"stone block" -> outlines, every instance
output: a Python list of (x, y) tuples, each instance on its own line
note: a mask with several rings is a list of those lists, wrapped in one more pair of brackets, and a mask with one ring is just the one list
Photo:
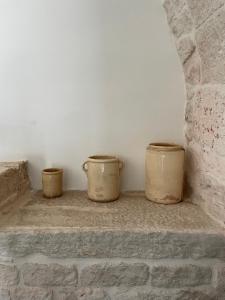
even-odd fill
[(181, 265), (165, 265), (153, 266), (150, 270), (150, 282), (153, 287), (174, 288), (189, 287), (193, 287), (203, 285), (211, 284), (212, 275), (212, 271), (210, 267), (201, 266), (197, 265), (189, 264), (183, 264)]
[(200, 233), (160, 232), (150, 232), (114, 231), (108, 230), (102, 231), (98, 230), (64, 231), (61, 228), (61, 231), (53, 230), (47, 231), (31, 230), (19, 232), (7, 231), (9, 232), (0, 232), (0, 255), (8, 257), (22, 257), (37, 253), (53, 258), (76, 258), (81, 257), (110, 258), (114, 257), (127, 258), (145, 258), (149, 259), (172, 258), (218, 258), (225, 259), (225, 236), (219, 233)]
[(101, 287), (101, 286), (105, 287), (118, 286), (138, 286), (143, 285), (147, 282), (149, 275), (148, 265), (141, 263), (135, 263), (131, 264), (121, 263), (119, 264), (97, 264), (88, 266), (82, 270), (80, 280), (82, 286), (97, 286)]
[(15, 267), (17, 266), (4, 265), (0, 264), (0, 287), (14, 286), (18, 284), (19, 278), (19, 273), (17, 268)]
[(225, 4), (225, 0), (186, 0), (192, 15), (196, 27), (198, 27), (203, 23), (210, 17), (220, 8)]
[(201, 59), (202, 81), (204, 83), (217, 83), (224, 84), (225, 82), (225, 28), (224, 24), (225, 16), (225, 9), (220, 9), (216, 14), (214, 18), (210, 19), (210, 21), (205, 24), (198, 29), (196, 33), (196, 41), (198, 49)]
[(30, 286), (38, 286), (42, 287), (49, 286), (76, 286), (77, 284), (78, 277), (77, 270), (75, 266), (65, 266), (57, 264), (48, 264), (50, 265), (42, 264), (36, 264), (28, 263), (23, 265), (22, 270), (22, 274), (24, 282), (25, 285)]
[(12, 289), (10, 292), (11, 300), (52, 300), (52, 291), (48, 289), (34, 288), (19, 287)]

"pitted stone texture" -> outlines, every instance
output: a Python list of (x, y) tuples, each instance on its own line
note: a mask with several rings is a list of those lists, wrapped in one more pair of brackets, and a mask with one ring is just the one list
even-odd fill
[(186, 0), (165, 0), (163, 4), (164, 7), (167, 13), (167, 17), (169, 22), (171, 21), (174, 16), (178, 14), (185, 8), (186, 4)]
[(19, 276), (18, 269), (17, 270), (16, 266), (4, 265), (0, 264), (0, 287), (4, 287), (13, 286), (17, 285), (19, 280)]
[(203, 23), (211, 16), (220, 8), (225, 4), (225, 0), (186, 0), (189, 7), (191, 11), (192, 16), (194, 20), (195, 26), (198, 27)]
[(214, 18), (209, 21), (203, 26), (197, 30), (196, 35), (196, 41), (199, 52), (201, 58), (202, 66), (202, 79), (203, 83), (216, 83), (225, 84), (225, 62), (224, 64), (225, 58), (225, 26), (224, 22), (225, 18), (225, 9), (220, 9), (216, 14)]
[(1, 289), (0, 292), (0, 300), (11, 300), (9, 292), (9, 290), (3, 289)]
[(81, 288), (77, 293), (77, 300), (110, 300), (110, 298), (108, 294), (103, 290), (98, 288), (94, 289), (90, 288)]
[(217, 299), (218, 300), (217, 297), (214, 292), (197, 290), (192, 291), (191, 289), (177, 291), (161, 289), (156, 291), (150, 290), (152, 291), (133, 292), (129, 292), (121, 294), (117, 294), (113, 299), (114, 300), (213, 300)]
[(29, 180), (27, 170), (27, 162), (23, 161), (19, 162), (0, 162), (0, 199), (4, 199), (16, 193), (17, 194), (24, 192), (24, 189), (27, 189), (29, 185)]
[(193, 22), (190, 13), (188, 9), (183, 9), (181, 13), (179, 14), (174, 16), (169, 23), (170, 25), (170, 27), (174, 35), (178, 38), (182, 35), (185, 34), (191, 33), (191, 32), (193, 28)]
[(52, 300), (52, 291), (47, 289), (35, 288), (18, 287), (13, 289), (10, 292), (11, 300)]
[(194, 52), (196, 48), (196, 47), (192, 39), (188, 36), (185, 37), (180, 39), (177, 43), (177, 50), (181, 60), (182, 64), (183, 64), (191, 57)]
[(65, 288), (54, 289), (53, 292), (53, 300), (78, 300), (76, 294), (76, 290), (72, 288), (67, 288), (63, 287)]
[[(195, 141), (202, 146), (203, 151), (209, 152), (214, 151), (221, 155), (225, 155), (225, 143), (224, 139), (225, 131), (225, 89), (220, 86), (201, 86), (196, 89), (194, 95), (190, 101), (188, 98), (189, 109), (187, 112), (189, 120), (192, 124), (190, 126), (191, 134), (188, 135)], [(211, 170), (214, 171), (214, 168)]]
[(23, 265), (22, 269), (22, 273), (24, 282), (25, 285), (30, 286), (38, 286), (42, 287), (49, 286), (71, 286), (69, 285), (76, 286), (77, 284), (78, 276), (77, 271), (75, 266), (65, 266), (57, 264), (52, 264), (48, 265), (44, 264), (36, 264), (28, 263)]
[(190, 84), (196, 85), (200, 83), (201, 79), (200, 69), (201, 67), (200, 62), (200, 58), (197, 52), (195, 51), (188, 60), (184, 63), (183, 68), (186, 82)]
[(192, 287), (197, 286), (211, 284), (212, 274), (212, 270), (208, 267), (189, 264), (183, 264), (179, 266), (169, 265), (154, 266), (150, 270), (150, 281), (152, 286), (157, 287), (172, 288), (176, 288), (192, 286)]
[(225, 291), (225, 264), (221, 264), (221, 263), (215, 266), (216, 278), (216, 289), (219, 296), (218, 295), (218, 300), (222, 300), (224, 299)]
[(136, 257), (137, 258), (150, 258), (154, 259), (163, 258), (218, 258), (225, 259), (225, 238), (223, 234), (209, 234), (204, 232), (194, 233), (156, 232), (145, 233), (141, 232), (113, 231), (108, 230), (104, 231), (84, 231), (70, 232), (61, 230), (61, 232), (44, 230), (45, 232), (34, 231), (17, 233), (11, 232), (0, 232), (0, 252), (2, 256), (13, 257), (22, 257), (37, 253), (45, 255), (49, 257), (62, 258), (92, 257), (101, 258), (109, 258), (113, 257), (128, 258)]
[(143, 285), (147, 282), (149, 275), (149, 269), (147, 265), (142, 263), (138, 263), (130, 264), (121, 263), (119, 264), (97, 264), (88, 266), (82, 270), (80, 280), (82, 286), (95, 286), (99, 287), (104, 286), (102, 287), (119, 286), (138, 286)]

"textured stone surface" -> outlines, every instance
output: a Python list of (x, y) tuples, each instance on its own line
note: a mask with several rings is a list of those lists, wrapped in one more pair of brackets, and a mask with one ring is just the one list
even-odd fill
[(165, 0), (163, 4), (164, 7), (167, 13), (168, 20), (169, 22), (186, 7), (186, 0)]
[(183, 264), (179, 266), (169, 265), (154, 266), (150, 270), (150, 281), (152, 286), (156, 287), (175, 288), (191, 286), (195, 286), (206, 285), (211, 283), (212, 276), (212, 272), (211, 268), (207, 267), (188, 264), (186, 265)]
[(12, 286), (17, 285), (19, 279), (18, 276), (18, 271), (16, 267), (17, 266), (3, 265), (1, 263), (0, 268), (0, 287), (8, 286)]
[(1, 289), (0, 292), (0, 300), (11, 300), (10, 297), (9, 291), (5, 289)]
[(78, 274), (75, 266), (64, 266), (57, 264), (52, 264), (48, 265), (44, 264), (34, 264), (30, 263), (28, 264), (24, 264), (22, 268), (22, 272), (24, 283), (25, 285), (30, 286), (66, 286), (71, 286), (69, 285), (76, 286), (77, 284)]
[(107, 230), (101, 231), (86, 230), (74, 232), (63, 231), (62, 229), (59, 231), (49, 231), (39, 232), (32, 231), (17, 233), (12, 232), (4, 233), (0, 233), (0, 252), (2, 256), (13, 257), (22, 257), (33, 254), (38, 253), (51, 257), (59, 258), (94, 257), (102, 258), (106, 257), (110, 258), (115, 257), (128, 258), (132, 257), (141, 258), (150, 258), (154, 259), (161, 258), (218, 258), (225, 259), (225, 239), (223, 234), (208, 234), (203, 232), (195, 233), (191, 233), (155, 232), (147, 233), (131, 231), (111, 231)]
[(222, 295), (217, 299), (222, 300), (225, 294), (225, 265), (223, 264), (218, 264), (216, 268), (216, 280), (217, 284), (216, 285), (216, 289), (219, 295)]
[(53, 300), (77, 300), (76, 290), (71, 288), (67, 288), (63, 287), (64, 288), (54, 289), (53, 292)]
[(211, 16), (221, 7), (225, 4), (225, 1), (223, 0), (187, 0), (187, 3), (191, 11), (192, 16), (194, 20), (196, 27), (198, 27), (203, 23)]
[(110, 300), (110, 298), (108, 294), (104, 291), (103, 290), (98, 288), (94, 289), (90, 288), (82, 288), (84, 289), (80, 289), (77, 293), (77, 299), (80, 300)]
[(52, 300), (52, 291), (47, 289), (35, 288), (29, 288), (19, 287), (11, 290), (10, 294), (11, 296), (11, 300)]
[[(165, 0), (164, 5), (167, 15), (169, 25), (174, 35), (178, 51), (183, 67), (187, 91), (187, 101), (185, 115), (185, 129), (187, 166), (186, 171), (186, 175), (187, 181), (186, 190), (195, 203), (201, 206), (206, 212), (223, 226), (225, 226), (225, 196), (224, 198), (225, 188), (224, 180), (225, 160), (224, 109), (225, 74), (225, 0), (186, 0), (186, 5), (182, 3), (182, 10), (174, 4), (174, 0)], [(192, 19), (193, 23), (187, 21), (188, 17), (179, 18), (184, 13)], [(192, 85), (196, 85), (196, 90), (189, 86)], [(185, 26), (186, 30), (182, 30)]]
[(209, 21), (203, 26), (197, 30), (196, 35), (196, 41), (198, 49), (200, 54), (202, 65), (202, 79), (203, 83), (220, 83), (224, 84), (225, 82), (225, 26), (224, 22), (225, 18), (225, 9), (220, 9), (216, 14), (214, 18)]
[(0, 165), (0, 204), (1, 206), (5, 204), (5, 202), (10, 201), (15, 201), (16, 198), (22, 194), (28, 189), (29, 185), (29, 180), (27, 172), (27, 163), (23, 161), (19, 162), (1, 162)]
[(150, 291), (134, 292), (129, 292), (120, 294), (116, 294), (113, 300), (214, 300), (219, 298), (215, 298), (215, 294), (213, 292), (208, 294), (207, 292), (202, 291), (198, 290), (192, 291), (191, 289), (185, 290), (175, 291), (171, 290), (167, 290), (163, 289), (165, 290)]
[[(34, 228), (38, 229), (45, 228), (89, 228), (96, 229), (129, 230), (154, 231), (167, 230), (176, 231), (197, 230), (210, 231), (220, 229), (202, 210), (191, 203), (185, 202), (180, 203), (175, 206), (169, 206), (159, 205), (145, 199), (143, 193), (132, 193), (123, 195), (119, 200), (111, 203), (100, 204), (89, 201), (85, 192), (71, 191), (65, 193), (63, 197), (54, 200), (48, 200), (43, 198), (41, 193), (32, 193), (24, 197), (20, 207), (16, 209), (14, 213), (11, 210), (7, 213), (0, 215), (0, 228), (4, 229), (14, 227), (14, 229), (24, 228)], [(180, 215), (183, 216), (181, 220)]]
[(184, 64), (183, 67), (185, 78), (185, 79), (187, 83), (195, 85), (200, 83), (201, 78), (200, 71), (200, 59), (198, 53), (195, 51)]
[(178, 38), (183, 34), (186, 34), (191, 32), (193, 27), (193, 24), (192, 19), (190, 13), (188, 9), (184, 9), (180, 14), (174, 16), (170, 22), (170, 26), (172, 31), (174, 35)]
[(116, 265), (110, 264), (97, 264), (89, 266), (82, 270), (81, 275), (80, 281), (82, 286), (100, 286), (98, 287), (105, 286), (118, 286), (122, 285), (127, 286), (135, 286), (144, 285), (147, 281), (149, 276), (149, 272), (147, 264), (138, 263), (130, 264), (121, 263)]
[(192, 55), (195, 51), (196, 47), (192, 39), (188, 36), (185, 37), (180, 39), (177, 44), (177, 50), (181, 60), (182, 64), (184, 64)]

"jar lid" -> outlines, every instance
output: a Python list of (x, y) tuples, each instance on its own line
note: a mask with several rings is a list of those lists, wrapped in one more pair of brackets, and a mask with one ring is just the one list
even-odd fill
[(178, 151), (183, 150), (184, 152), (184, 147), (181, 145), (170, 143), (153, 143), (149, 144), (149, 145), (147, 149), (149, 150), (160, 151), (167, 151), (165, 152), (172, 151)]

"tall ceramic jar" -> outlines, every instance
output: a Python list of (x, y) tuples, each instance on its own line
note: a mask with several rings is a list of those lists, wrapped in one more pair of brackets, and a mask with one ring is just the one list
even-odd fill
[(113, 201), (119, 198), (120, 194), (120, 187), (121, 171), (123, 167), (123, 163), (117, 158), (113, 156), (99, 155), (94, 156), (90, 156), (87, 161), (83, 165), (83, 169), (87, 175), (88, 181), (88, 199), (99, 202), (108, 202)]
[(150, 200), (158, 203), (167, 204), (179, 203), (182, 199), (183, 193), (184, 163), (185, 151), (183, 147), (179, 145), (174, 144), (160, 143), (153, 143), (148, 146), (146, 153), (146, 197)]

